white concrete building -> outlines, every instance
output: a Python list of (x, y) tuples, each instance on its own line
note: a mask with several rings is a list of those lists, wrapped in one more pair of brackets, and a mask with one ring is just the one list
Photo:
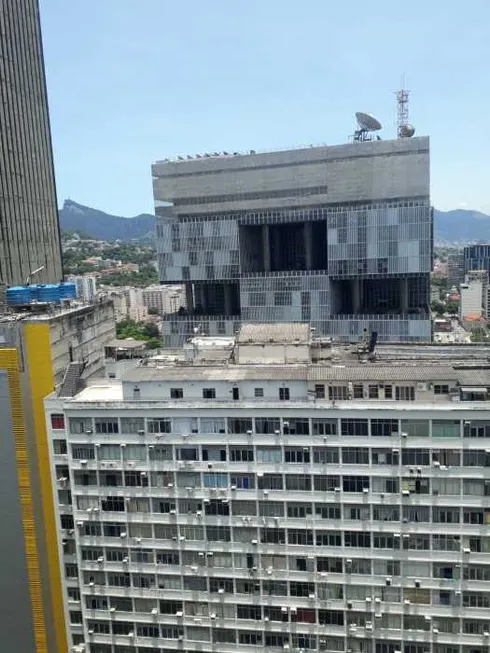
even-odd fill
[(483, 283), (479, 280), (473, 280), (460, 285), (460, 303), (459, 314), (461, 321), (468, 315), (483, 315)]
[(143, 297), (143, 302), (147, 309), (153, 309), (157, 310), (159, 314), (177, 313), (180, 308), (185, 308), (186, 304), (185, 294), (185, 290), (184, 286), (174, 285), (176, 286), (154, 285), (143, 289), (142, 293)]
[(88, 302), (93, 300), (97, 292), (97, 288), (96, 277), (92, 275), (69, 275), (68, 280), (76, 284), (77, 299)]
[[(301, 651), (376, 653), (487, 653), (490, 640), (490, 537), (488, 533), (490, 481), (489, 347), (381, 345), (378, 358), (348, 346), (333, 346), (325, 339), (311, 341), (307, 325), (257, 327), (257, 352), (253, 352), (253, 327), (234, 344), (225, 339), (208, 348), (202, 338), (182, 353), (131, 370), (122, 382), (92, 385), (71, 398), (49, 397), (46, 401), (47, 424), (52, 435), (52, 474), (59, 489), (71, 492), (74, 527), (59, 534), (72, 544), (62, 559), (67, 574), (67, 600), (81, 608), (85, 642), (90, 653), (224, 652)], [(269, 364), (256, 364), (264, 347), (268, 352)]]

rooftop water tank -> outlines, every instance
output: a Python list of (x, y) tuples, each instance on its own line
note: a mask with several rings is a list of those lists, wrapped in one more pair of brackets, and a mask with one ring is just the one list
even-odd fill
[(28, 305), (31, 300), (31, 292), (29, 286), (13, 286), (6, 289), (6, 302), (8, 306), (17, 306)]
[(44, 303), (56, 303), (60, 302), (60, 289), (59, 284), (41, 284), (37, 286), (37, 301)]
[(60, 295), (61, 299), (74, 299), (76, 296), (76, 287), (75, 283), (71, 282), (60, 282), (59, 287)]

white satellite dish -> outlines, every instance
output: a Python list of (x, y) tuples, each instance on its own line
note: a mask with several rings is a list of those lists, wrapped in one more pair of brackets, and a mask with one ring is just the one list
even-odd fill
[(381, 123), (374, 117), (368, 113), (360, 112), (356, 112), (356, 118), (359, 126), (361, 130), (366, 131), (379, 131), (382, 127)]

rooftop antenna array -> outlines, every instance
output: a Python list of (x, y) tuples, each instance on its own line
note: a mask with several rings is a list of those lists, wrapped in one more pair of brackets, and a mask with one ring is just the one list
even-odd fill
[(398, 138), (409, 138), (413, 136), (415, 132), (415, 128), (409, 123), (409, 97), (410, 91), (403, 88), (396, 92), (397, 102), (397, 134)]
[[(353, 137), (354, 142), (364, 142), (373, 140), (372, 132), (379, 131), (382, 127), (381, 123), (373, 116), (367, 113), (357, 111), (356, 116), (358, 127), (355, 131)], [(376, 138), (380, 141), (380, 137), (377, 134)]]

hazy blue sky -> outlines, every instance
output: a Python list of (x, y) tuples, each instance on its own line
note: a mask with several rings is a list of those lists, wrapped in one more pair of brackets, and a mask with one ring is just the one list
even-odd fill
[(419, 134), (432, 136), (432, 200), (438, 209), (465, 207), (490, 212), (489, 106), (490, 94), (490, 1), (414, 0), (405, 4), (391, 0), (71, 0), (40, 0), (59, 201), (67, 198), (124, 216), (153, 210), (150, 162), (173, 155), (218, 150), (262, 149), (313, 143), (341, 144), (353, 130), (355, 110), (370, 111), (384, 123), (383, 138), (395, 135), (396, 108), (394, 91), (399, 87), (403, 73), (411, 93), (410, 117)]

